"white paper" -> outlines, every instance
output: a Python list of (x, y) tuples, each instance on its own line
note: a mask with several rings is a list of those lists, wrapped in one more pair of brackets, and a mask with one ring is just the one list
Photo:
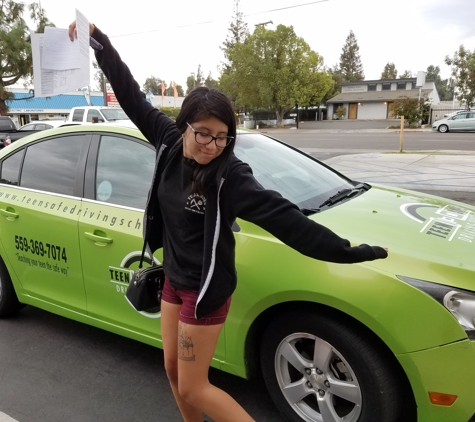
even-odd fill
[(67, 28), (45, 27), (44, 36), (43, 57), (42, 68), (49, 70), (60, 70), (79, 69), (80, 67), (79, 43), (70, 41)]
[[(89, 34), (89, 23), (85, 17), (76, 9), (76, 15), (78, 38), (72, 42), (69, 38), (68, 29), (60, 29), (56, 28), (49, 34), (32, 34), (31, 40), (32, 44), (33, 69), (35, 97), (45, 97), (62, 94), (88, 86), (90, 82)], [(62, 33), (66, 41), (56, 39)], [(52, 43), (46, 46), (45, 42)]]

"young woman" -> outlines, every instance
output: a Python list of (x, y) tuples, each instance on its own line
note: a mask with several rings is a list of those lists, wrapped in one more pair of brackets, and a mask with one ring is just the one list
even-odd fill
[[(219, 335), (225, 321), (237, 280), (234, 258), (235, 246), (232, 224), (238, 217), (255, 223), (298, 251), (313, 258), (338, 263), (351, 263), (387, 257), (387, 249), (365, 245), (351, 247), (349, 242), (303, 215), (299, 208), (274, 191), (264, 189), (253, 177), (250, 167), (238, 159), (233, 153), (236, 136), (235, 114), (228, 98), (221, 92), (203, 87), (196, 88), (185, 99), (175, 123), (147, 102), (137, 83), (106, 35), (91, 23), (90, 35), (102, 45), (102, 49), (95, 52), (97, 61), (109, 81), (122, 108), (156, 149), (156, 168), (144, 216), (144, 232), (149, 234), (148, 251), (152, 253), (163, 246), (164, 269), (167, 276), (162, 299), (161, 327), (166, 371), (177, 403), (185, 422), (203, 422), (203, 412), (217, 422), (247, 422), (253, 420), (244, 409), (227, 394), (208, 382), (208, 372)], [(69, 37), (74, 40), (76, 25), (74, 21), (69, 28)]]

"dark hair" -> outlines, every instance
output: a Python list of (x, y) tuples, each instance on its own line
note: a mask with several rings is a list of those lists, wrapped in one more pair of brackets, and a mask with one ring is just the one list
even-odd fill
[(226, 146), (221, 154), (206, 165), (197, 165), (194, 174), (194, 180), (193, 189), (200, 194), (206, 194), (214, 179), (217, 184), (225, 171), (227, 162), (233, 151), (236, 139), (236, 119), (233, 107), (228, 97), (221, 91), (202, 86), (194, 89), (186, 96), (176, 120), (176, 124), (181, 133), (184, 133), (188, 127), (187, 123), (193, 124), (193, 123), (207, 118), (212, 116), (222, 121), (228, 128), (227, 136), (231, 136), (235, 139), (227, 146)]

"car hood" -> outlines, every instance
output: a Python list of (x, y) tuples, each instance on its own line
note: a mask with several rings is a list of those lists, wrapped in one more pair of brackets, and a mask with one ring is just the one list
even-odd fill
[(330, 228), (343, 237), (348, 238), (354, 245), (364, 243), (390, 248), (388, 259), (365, 263), (393, 275), (399, 275), (475, 291), (475, 207), (470, 205), (418, 192), (374, 185), (369, 191), (322, 213), (313, 215), (312, 219)]

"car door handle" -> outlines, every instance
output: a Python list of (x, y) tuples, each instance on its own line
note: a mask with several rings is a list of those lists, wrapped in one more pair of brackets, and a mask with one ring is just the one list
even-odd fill
[(15, 212), (9, 211), (6, 209), (0, 209), (0, 214), (6, 217), (7, 217), (8, 220), (13, 221), (15, 220), (13, 219), (19, 218), (19, 214)]
[(85, 231), (85, 236), (89, 239), (93, 241), (99, 246), (104, 246), (113, 242), (113, 239), (110, 238), (106, 236), (104, 232), (100, 231), (95, 231), (94, 233), (86, 232)]

